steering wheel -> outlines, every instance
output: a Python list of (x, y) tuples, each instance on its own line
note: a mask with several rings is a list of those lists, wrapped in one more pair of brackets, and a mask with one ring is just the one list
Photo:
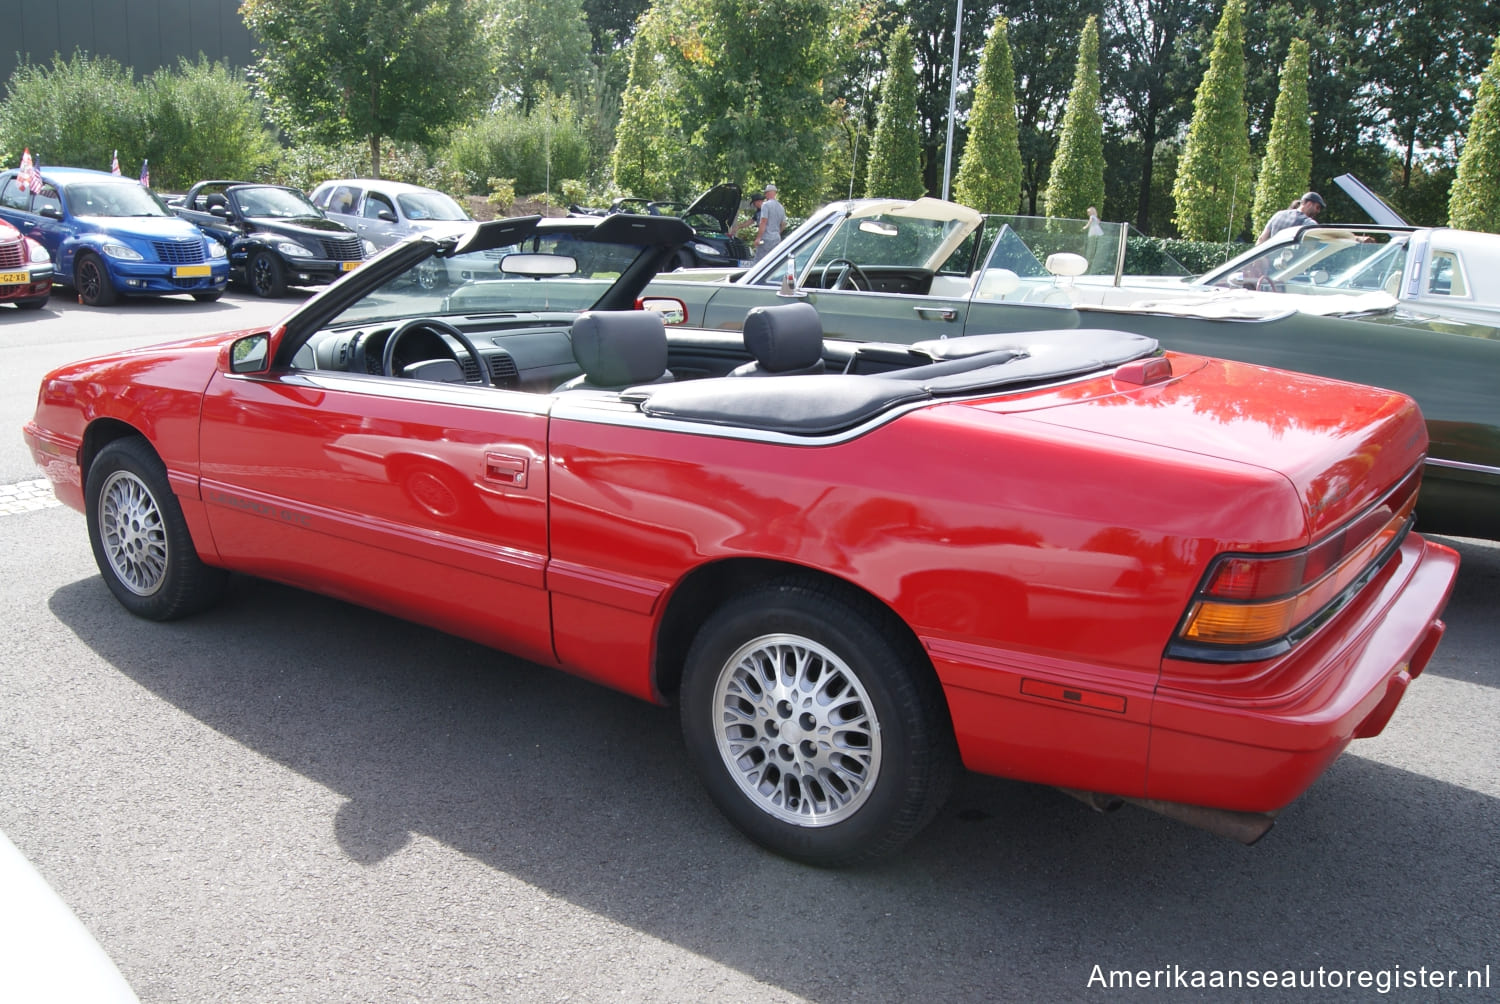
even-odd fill
[[(491, 380), (483, 359), (473, 341), (456, 327), (446, 322), (432, 318), (414, 318), (403, 323), (392, 332), (386, 341), (382, 355), (382, 373), (393, 376), (403, 376), (407, 374), (395, 372), (396, 347), (403, 337), (415, 330), (426, 330), (455, 340), (473, 360), (479, 372), (479, 384), (491, 387)], [(462, 367), (462, 361), (455, 352), (455, 359)]]
[[(858, 264), (846, 258), (835, 258), (824, 264), (820, 274), (818, 286), (825, 289), (842, 289), (847, 278), (850, 287), (856, 290), (861, 290), (860, 282), (864, 283), (862, 291), (873, 291), (873, 284)], [(832, 286), (827, 283), (828, 272), (835, 266), (842, 266), (835, 277)]]
[(1285, 291), (1285, 285), (1272, 279), (1267, 276), (1261, 276), (1258, 280), (1255, 287), (1257, 291), (1265, 291), (1281, 293)]

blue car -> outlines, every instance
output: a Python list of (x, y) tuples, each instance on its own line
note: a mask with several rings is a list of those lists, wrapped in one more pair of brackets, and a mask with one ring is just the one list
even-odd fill
[(120, 296), (190, 294), (198, 301), (217, 301), (226, 287), (230, 266), (223, 246), (171, 212), (155, 194), (134, 179), (91, 169), (41, 168), (42, 186), (35, 194), (18, 181), (16, 169), (0, 172), (0, 217), (43, 245), (51, 255), (56, 272), (55, 283), (74, 288), (81, 302), (93, 306), (109, 306)]

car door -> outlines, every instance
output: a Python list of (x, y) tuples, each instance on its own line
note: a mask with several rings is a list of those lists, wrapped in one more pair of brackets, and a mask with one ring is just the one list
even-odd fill
[(205, 394), (201, 430), (201, 492), (221, 560), (255, 574), (331, 593), (540, 661), (554, 662), (544, 573), (547, 545), (547, 398), (480, 387), (294, 369), (257, 377), (218, 373)]
[[(389, 194), (371, 189), (366, 192), (356, 229), (360, 235), (382, 249), (395, 243), (407, 234), (407, 229), (401, 218), (394, 199)], [(382, 218), (383, 213), (390, 218)]]
[(364, 189), (360, 186), (349, 184), (332, 185), (329, 190), (313, 200), (324, 211), (328, 218), (340, 223), (364, 237), (364, 222), (359, 213), (359, 208), (364, 196)]

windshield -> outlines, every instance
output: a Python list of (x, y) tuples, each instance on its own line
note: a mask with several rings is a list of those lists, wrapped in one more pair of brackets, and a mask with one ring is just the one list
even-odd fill
[(873, 216), (845, 218), (831, 238), (818, 253), (812, 266), (822, 267), (841, 258), (867, 268), (884, 266), (939, 270), (963, 241), (975, 228), (971, 221), (959, 219), (936, 219), (882, 214)]
[(496, 313), (576, 312), (593, 307), (646, 249), (639, 245), (586, 241), (569, 234), (537, 234), (517, 245), (455, 255), (432, 254), (366, 294), (339, 315), (334, 324), (395, 321), (418, 316), (434, 317)]
[(323, 213), (301, 194), (287, 189), (272, 187), (252, 187), (235, 189), (235, 196), (244, 215), (251, 217), (274, 218), (294, 218), (321, 217)]
[(75, 216), (114, 217), (166, 217), (172, 215), (152, 191), (138, 184), (130, 183), (79, 183), (66, 186), (65, 190), (71, 211)]
[(401, 193), (397, 199), (403, 214), (407, 219), (415, 221), (429, 220), (450, 221), (468, 220), (468, 216), (452, 198), (440, 192)]
[(1365, 233), (1318, 230), (1308, 230), (1294, 243), (1270, 247), (1217, 278), (1212, 284), (1216, 286), (1308, 293), (1357, 293), (1385, 291), (1395, 295), (1406, 260), (1407, 235), (1403, 234)]
[[(1079, 275), (1116, 277), (1117, 272), (1124, 275), (1181, 278), (1189, 276), (1189, 271), (1166, 252), (1158, 242), (1151, 241), (1128, 223), (1044, 217), (1010, 216), (989, 216), (990, 221), (1003, 221), (1040, 263), (1056, 252), (1081, 256), (1086, 262), (1085, 270)], [(1032, 274), (1012, 267), (1019, 275)], [(1122, 262), (1120, 255), (1123, 242), (1125, 254)]]

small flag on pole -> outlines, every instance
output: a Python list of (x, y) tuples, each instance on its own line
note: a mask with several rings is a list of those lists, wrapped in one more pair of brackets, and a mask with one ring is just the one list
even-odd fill
[(148, 167), (149, 161), (143, 158), (139, 179), (140, 185), (150, 188), (150, 176)]
[(121, 172), (118, 157), (118, 150), (116, 149), (113, 154), (110, 173), (117, 176), (121, 174)]
[(39, 179), (29, 149), (25, 147), (16, 179), (18, 188), (22, 190), (34, 190), (34, 186)]

